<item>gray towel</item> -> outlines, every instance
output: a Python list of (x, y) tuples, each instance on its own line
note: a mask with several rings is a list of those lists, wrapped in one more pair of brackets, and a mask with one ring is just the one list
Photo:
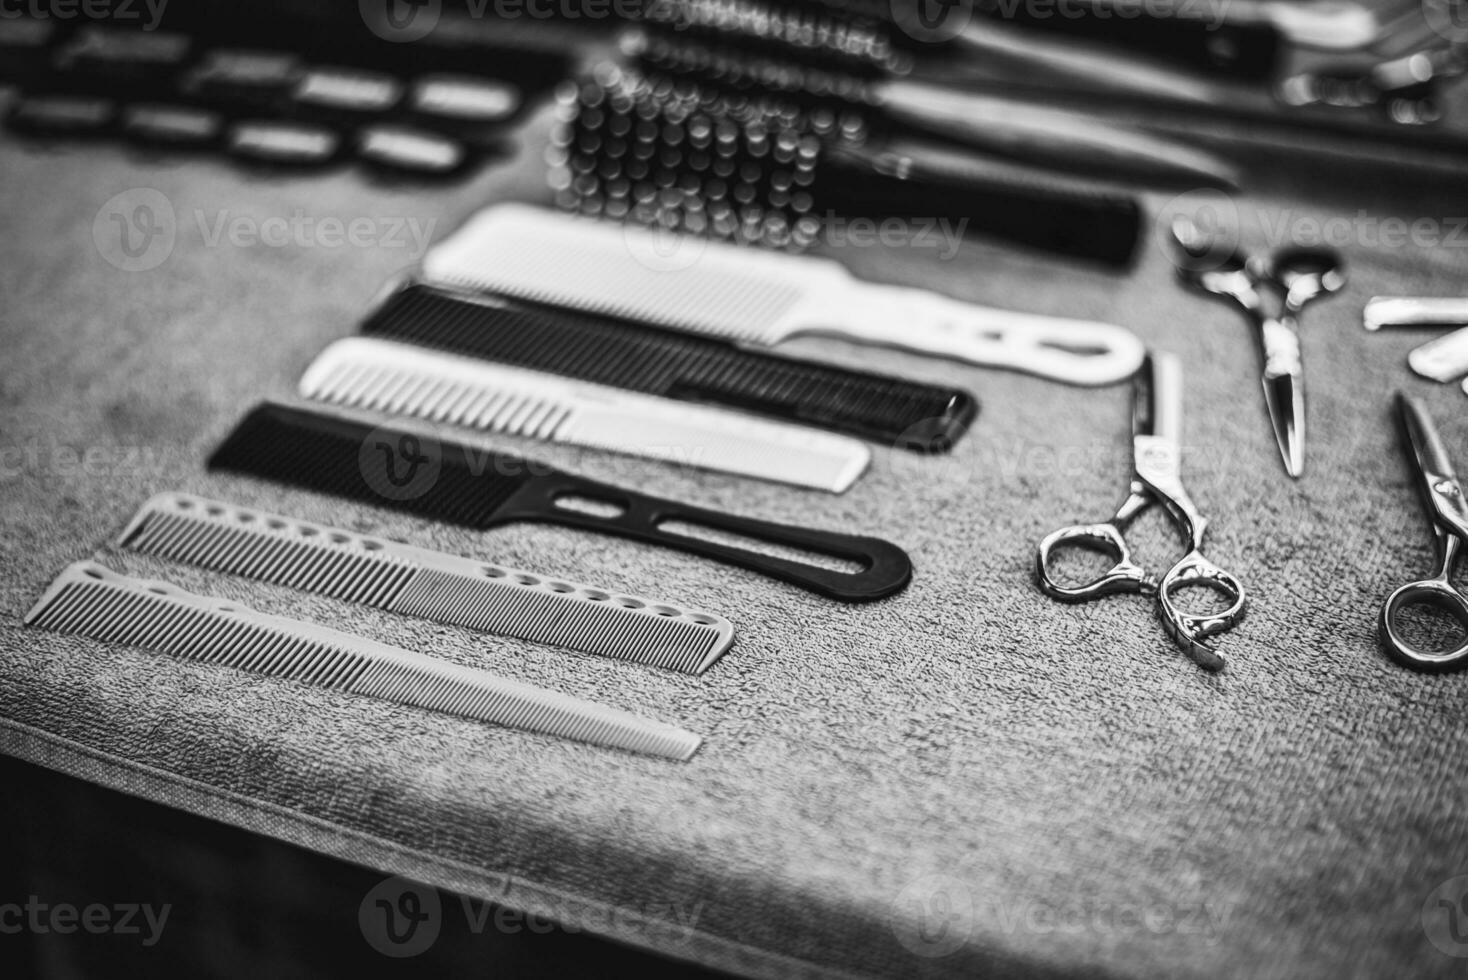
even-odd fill
[[(1429, 570), (1432, 546), (1388, 422), (1390, 391), (1404, 385), (1428, 398), (1450, 446), (1468, 461), (1462, 393), (1411, 380), (1402, 358), (1423, 335), (1363, 333), (1358, 309), (1375, 292), (1460, 292), (1463, 251), (1348, 247), (1349, 289), (1307, 312), (1304, 333), (1310, 404), (1308, 476), (1296, 484), (1283, 476), (1261, 402), (1254, 351), (1239, 314), (1177, 288), (1160, 247), (1149, 242), (1137, 272), (1121, 280), (975, 242), (944, 263), (929, 249), (839, 251), (858, 275), (937, 287), (979, 302), (1118, 321), (1183, 358), (1188, 377), (1183, 478), (1211, 524), (1207, 553), (1247, 584), (1249, 617), (1220, 643), (1228, 672), (1209, 677), (1170, 646), (1148, 600), (1129, 596), (1072, 608), (1042, 598), (1030, 580), (1035, 542), (1056, 525), (1110, 515), (1128, 480), (1127, 389), (1079, 390), (1029, 378), (812, 340), (787, 349), (975, 389), (985, 407), (951, 457), (923, 458), (878, 447), (873, 472), (842, 498), (505, 438), (499, 445), (664, 496), (796, 524), (881, 534), (909, 548), (917, 574), (905, 594), (870, 606), (843, 606), (731, 567), (607, 537), (526, 524), (479, 534), (202, 469), (208, 451), (259, 397), (288, 395), (311, 357), (352, 327), (383, 279), (415, 260), (411, 246), (363, 245), (209, 243), (221, 216), (433, 221), (442, 235), (482, 202), (539, 195), (534, 156), (458, 189), (414, 193), (370, 187), (353, 176), (252, 182), (221, 165), (152, 165), (112, 151), (55, 153), (0, 145), (4, 367), (1, 457), (0, 747), (22, 758), (343, 858), (544, 915), (679, 957), (759, 975), (1420, 976), (1462, 974), (1440, 898), (1468, 868), (1467, 676), (1426, 677), (1391, 666), (1375, 647), (1375, 610), (1391, 586)], [(700, 679), (458, 630), (108, 550), (107, 544), (143, 499), (174, 488), (721, 611), (738, 624), (736, 647)], [(114, 568), (495, 671), (682, 725), (708, 737), (694, 761), (677, 765), (19, 627), (19, 617), (63, 565), (92, 555)], [(105, 201), (136, 186), (157, 189), (172, 207), (175, 246), (154, 270), (130, 272), (107, 261)], [(1144, 561), (1167, 562), (1178, 550), (1155, 516), (1136, 531)], [(1357, 204), (1316, 200), (1310, 215), (1354, 215)], [(1243, 219), (1254, 243), (1271, 230), (1248, 206)]]

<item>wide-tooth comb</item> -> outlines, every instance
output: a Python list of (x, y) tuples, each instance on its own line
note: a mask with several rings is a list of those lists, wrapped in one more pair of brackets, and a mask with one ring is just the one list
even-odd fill
[(66, 568), (24, 618), (25, 625), (229, 667), (484, 722), (681, 761), (691, 758), (702, 738), (682, 729), (598, 704), (323, 627), (259, 613), (248, 608), (187, 593), (165, 583), (126, 578), (86, 560)]
[(884, 598), (908, 586), (912, 561), (899, 547), (881, 539), (776, 524), (681, 504), (558, 471), (543, 463), (434, 437), (420, 429), (370, 424), (266, 402), (256, 407), (210, 456), (209, 469), (238, 472), (482, 530), (514, 521), (539, 521), (602, 532), (677, 549), (756, 571), (831, 598), (859, 603)]
[(710, 613), (575, 583), (181, 493), (163, 493), (146, 502), (118, 538), (120, 548), (452, 625), (636, 662), (691, 674), (702, 674), (727, 651), (734, 638), (730, 621)]
[(1128, 379), (1142, 362), (1145, 347), (1133, 333), (1116, 325), (988, 308), (920, 290), (858, 280), (832, 259), (781, 253), (577, 217), (517, 204), (499, 204), (480, 211), (453, 235), (428, 251), (422, 268), (429, 281), (513, 295), (530, 301), (570, 307), (767, 346), (798, 335), (821, 334), (863, 344), (904, 349), (984, 366), (1012, 369), (1074, 384), (1105, 385)]
[(549, 184), (561, 209), (737, 242), (805, 252), (820, 239), (822, 226), (837, 216), (932, 221), (935, 214), (947, 218), (946, 234), (955, 235), (971, 230), (1059, 253), (1122, 266), (1131, 262), (1141, 231), (1141, 211), (1135, 199), (1107, 187), (937, 143), (907, 138), (868, 142), (858, 138), (820, 138), (822, 124), (837, 125), (835, 115), (812, 114), (808, 125), (799, 110), (748, 109), (750, 104), (701, 93), (697, 86), (661, 87), (630, 72), (604, 65), (593, 77), (566, 84), (558, 93), (557, 119), (546, 151)]
[(498, 365), (371, 338), (347, 338), (328, 347), (307, 370), (298, 385), (301, 396), (345, 407), (384, 411), (486, 432), (509, 434), (607, 450), (838, 493), (847, 490), (868, 465), (871, 452), (856, 439), (695, 405), (673, 405), (662, 399), (567, 380), (548, 374)]
[(978, 412), (978, 401), (968, 392), (745, 349), (723, 339), (655, 328), (627, 320), (595, 316), (496, 296), (444, 289), (409, 281), (390, 294), (363, 323), (362, 333), (670, 399), (717, 405), (854, 435), (922, 452), (946, 452), (967, 429)]

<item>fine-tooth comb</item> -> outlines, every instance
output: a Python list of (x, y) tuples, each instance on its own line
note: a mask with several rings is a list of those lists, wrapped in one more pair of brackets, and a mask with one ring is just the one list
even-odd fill
[(336, 405), (388, 412), (489, 432), (524, 436), (624, 453), (838, 493), (846, 491), (867, 466), (871, 452), (856, 439), (695, 405), (672, 406), (664, 400), (552, 376), (370, 338), (347, 338), (328, 347), (307, 370), (298, 385), (301, 396)]
[(264, 614), (238, 605), (188, 593), (166, 583), (126, 578), (92, 562), (82, 561), (66, 568), (23, 619), (26, 625), (286, 679), (513, 728), (682, 761), (691, 758), (702, 738), (682, 729), (588, 701), (319, 626)]
[(913, 351), (990, 367), (1007, 368), (1077, 385), (1108, 385), (1131, 377), (1143, 361), (1144, 346), (1133, 333), (1116, 325), (983, 307), (924, 290), (860, 281), (833, 259), (780, 253), (588, 219), (524, 205), (502, 204), (484, 209), (426, 255), (423, 269), (429, 281), (508, 294), (532, 301), (570, 307), (720, 336), (756, 346), (772, 346), (797, 335), (821, 334), (854, 342)]
[(117, 539), (121, 548), (451, 625), (699, 675), (708, 669), (733, 643), (733, 626), (726, 619), (703, 611), (573, 583), (181, 493), (163, 493), (147, 501)]
[(532, 304), (509, 298), (444, 289), (411, 281), (392, 292), (363, 324), (362, 333), (665, 398), (722, 406), (858, 436), (922, 452), (946, 452), (973, 421), (978, 409), (976, 399), (967, 392), (741, 348), (727, 340), (646, 326), (640, 323)]
[[(905, 588), (911, 577), (911, 560), (899, 547), (881, 539), (780, 525), (677, 503), (554, 470), (546, 464), (433, 437), (391, 425), (378, 426), (266, 402), (253, 409), (209, 459), (209, 469), (238, 472), (482, 530), (514, 521), (538, 521), (603, 532), (686, 551), (743, 567), (835, 599), (856, 602), (881, 599)], [(752, 548), (738, 539), (804, 554), (800, 557), (785, 557)], [(830, 565), (856, 565), (857, 571), (838, 570)]]

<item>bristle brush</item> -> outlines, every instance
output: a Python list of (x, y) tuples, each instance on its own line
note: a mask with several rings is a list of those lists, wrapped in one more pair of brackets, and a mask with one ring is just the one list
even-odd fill
[(945, 220), (950, 236), (955, 225), (1056, 252), (1124, 266), (1134, 253), (1141, 227), (1140, 209), (1132, 197), (1058, 174), (1039, 178), (1032, 169), (910, 139), (885, 141), (880, 147), (845, 138), (824, 140), (817, 134), (838, 117), (815, 114), (808, 119), (764, 105), (755, 113), (729, 111), (729, 103), (700, 97), (694, 89), (665, 89), (632, 73), (605, 67), (594, 77), (563, 88), (558, 97), (557, 122), (547, 154), (551, 184), (563, 209), (735, 241), (803, 251), (819, 239), (825, 219), (851, 217)]
[(751, 0), (691, 0), (685, 3), (653, 5), (641, 26), (627, 32), (623, 50), (644, 69), (731, 92), (778, 94), (805, 104), (859, 111), (869, 128), (916, 131), (1013, 159), (1059, 167), (1088, 175), (1233, 189), (1239, 183), (1236, 168), (1215, 155), (1126, 127), (1097, 122), (1093, 115), (1057, 108), (1042, 101), (986, 93), (906, 76), (911, 63), (896, 55), (882, 32), (872, 27), (862, 43), (851, 43), (850, 20), (830, 11), (794, 10)]

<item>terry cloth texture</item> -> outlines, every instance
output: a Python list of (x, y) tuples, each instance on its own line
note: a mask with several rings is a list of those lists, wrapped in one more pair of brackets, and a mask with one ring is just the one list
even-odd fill
[[(1375, 293), (1462, 294), (1468, 249), (1345, 246), (1350, 285), (1304, 315), (1310, 420), (1307, 477), (1285, 478), (1262, 407), (1253, 342), (1239, 312), (1179, 288), (1155, 234), (1130, 275), (1115, 277), (975, 240), (946, 262), (927, 248), (831, 250), (862, 277), (931, 286), (976, 302), (1118, 322), (1183, 359), (1187, 375), (1184, 479), (1211, 524), (1206, 552), (1248, 586), (1249, 616), (1219, 643), (1228, 671), (1208, 676), (1171, 647), (1148, 600), (1133, 596), (1070, 607), (1043, 598), (1031, 581), (1035, 542), (1059, 524), (1108, 517), (1129, 477), (1128, 388), (1082, 390), (1012, 374), (809, 339), (788, 349), (976, 390), (985, 406), (973, 430), (944, 458), (878, 448), (872, 472), (842, 497), (506, 438), (494, 444), (651, 493), (793, 524), (879, 534), (907, 547), (917, 567), (910, 589), (875, 605), (844, 606), (738, 569), (608, 537), (525, 523), (482, 534), (203, 469), (206, 454), (262, 396), (288, 397), (310, 359), (353, 327), (382, 282), (415, 260), (407, 221), (443, 235), (483, 203), (543, 197), (533, 142), (519, 160), (461, 187), (426, 191), (374, 185), (353, 174), (262, 180), (218, 163), (145, 159), (117, 149), (42, 148), (1, 143), (4, 451), (0, 643), (0, 748), (28, 760), (261, 833), (732, 971), (774, 976), (1385, 977), (1462, 975), (1434, 890), (1468, 871), (1468, 676), (1420, 676), (1387, 663), (1375, 644), (1376, 610), (1389, 589), (1432, 568), (1432, 541), (1395, 444), (1389, 397), (1400, 386), (1426, 398), (1458, 458), (1468, 460), (1463, 394), (1411, 378), (1402, 358), (1426, 333), (1363, 333), (1359, 308)], [(109, 550), (109, 543), (146, 497), (173, 488), (725, 613), (739, 629), (734, 649), (702, 679), (495, 638)], [(22, 627), (19, 618), (65, 564), (91, 556), (121, 571), (348, 631), (680, 724), (708, 738), (695, 759), (678, 765)], [(1433, 193), (1320, 172), (1280, 178), (1269, 164), (1255, 196), (1234, 202), (1250, 247), (1305, 219), (1447, 216)], [(136, 187), (161, 194), (175, 246), (152, 271), (127, 271), (105, 202)], [(295, 216), (375, 223), (359, 244), (237, 244), (229, 224)], [(1166, 562), (1179, 551), (1155, 515), (1136, 530), (1143, 561)]]

